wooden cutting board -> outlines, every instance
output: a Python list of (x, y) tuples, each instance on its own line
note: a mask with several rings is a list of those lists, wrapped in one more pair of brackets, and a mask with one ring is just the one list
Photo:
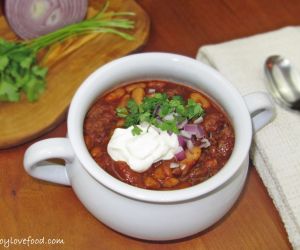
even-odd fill
[[(37, 102), (31, 103), (24, 99), (17, 103), (10, 103), (0, 102), (0, 148), (8, 148), (26, 142), (39, 136), (48, 131), (65, 118), (66, 112), (73, 95), (85, 78), (100, 66), (112, 60), (130, 53), (136, 50), (145, 43), (148, 37), (150, 22), (148, 17), (144, 10), (133, 0), (110, 0), (109, 10), (120, 11), (130, 11), (136, 14), (132, 19), (135, 20), (135, 29), (129, 32), (135, 37), (135, 41), (128, 41), (112, 34), (103, 34), (73, 39), (62, 44), (53, 46), (52, 51), (47, 60), (43, 63), (48, 67), (47, 84), (46, 89)], [(11, 40), (16, 38), (14, 34), (10, 29), (6, 22), (5, 18), (1, 14), (0, 19), (0, 37)], [(89, 1), (89, 10), (99, 10), (104, 1)], [(65, 53), (58, 53), (54, 50), (61, 51)], [(52, 58), (51, 55), (57, 55)]]

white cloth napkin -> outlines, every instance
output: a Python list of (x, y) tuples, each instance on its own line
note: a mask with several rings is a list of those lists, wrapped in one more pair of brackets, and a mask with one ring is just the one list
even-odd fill
[[(275, 205), (278, 210), (283, 221), (288, 234), (289, 239), (294, 249), (300, 249), (300, 113), (292, 113), (276, 105), (276, 117), (274, 121), (259, 131), (255, 134), (251, 150), (251, 157)], [(277, 54), (287, 57), (300, 71), (300, 27), (286, 27), (281, 29), (253, 36), (214, 45), (208, 45), (200, 48), (197, 55), (197, 59), (206, 63), (214, 67), (234, 85), (239, 91), (243, 95), (259, 90), (267, 91), (265, 86), (267, 82), (263, 66), (265, 61), (268, 56)]]

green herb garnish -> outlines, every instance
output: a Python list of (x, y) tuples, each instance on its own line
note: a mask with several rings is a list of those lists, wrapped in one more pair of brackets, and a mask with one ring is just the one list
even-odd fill
[(106, 12), (108, 5), (108, 0), (102, 10), (93, 17), (84, 21), (66, 26), (58, 30), (31, 40), (22, 42), (8, 41), (0, 38), (0, 101), (7, 101), (14, 102), (19, 101), (21, 92), (25, 93), (29, 101), (36, 101), (45, 88), (45, 79), (47, 72), (47, 68), (39, 66), (37, 60), (37, 55), (40, 50), (49, 46), (57, 42), (61, 42), (68, 38), (92, 32), (103, 33), (110, 33), (115, 34), (129, 40), (135, 39), (130, 35), (120, 30), (121, 29), (130, 29), (134, 28), (134, 21), (122, 18), (120, 17), (135, 15), (131, 12)]
[(153, 125), (160, 129), (164, 131), (172, 132), (177, 134), (179, 133), (178, 124), (186, 120), (190, 120), (198, 118), (204, 114), (204, 110), (201, 105), (197, 103), (192, 99), (188, 99), (187, 102), (180, 96), (176, 95), (170, 98), (164, 93), (157, 93), (152, 96), (144, 98), (142, 103), (139, 105), (132, 99), (128, 100), (127, 107), (117, 107), (116, 112), (117, 116), (125, 119), (125, 124), (123, 125), (127, 128), (131, 126), (135, 126), (132, 131), (133, 135), (139, 135), (142, 131), (137, 125), (143, 122)]

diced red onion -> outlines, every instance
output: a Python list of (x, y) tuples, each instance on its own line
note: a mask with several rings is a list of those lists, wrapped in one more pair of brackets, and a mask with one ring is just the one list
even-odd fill
[[(205, 137), (205, 133), (204, 128), (200, 125), (198, 125), (199, 137), (200, 138), (201, 138)], [(198, 138), (197, 135), (196, 137)]]
[(184, 150), (181, 146), (179, 146), (176, 151), (175, 156), (176, 160), (180, 161), (186, 158), (186, 156)]
[(203, 138), (201, 141), (200, 147), (202, 148), (206, 148), (210, 146), (212, 144), (210, 142), (207, 138)]
[(31, 39), (46, 34), (70, 24), (82, 21), (86, 15), (88, 4), (88, 0), (5, 0), (5, 12), (8, 23), (17, 35), (24, 39)]
[(184, 127), (188, 122), (188, 120), (186, 119), (177, 125), (178, 129), (183, 129)]
[(192, 134), (184, 130), (181, 130), (180, 132), (180, 136), (181, 135), (186, 138), (189, 139), (190, 139), (192, 138)]
[(194, 144), (193, 144), (192, 140), (187, 140), (186, 144), (188, 149), (190, 150), (194, 148)]
[(160, 105), (157, 105), (154, 110), (153, 112), (153, 116), (156, 117), (158, 114), (160, 110)]
[(159, 125), (160, 123), (161, 125), (162, 121), (160, 117), (157, 117), (156, 120)]
[(195, 135), (197, 138), (201, 138), (205, 136), (204, 131), (202, 127), (201, 127), (197, 124), (186, 124), (184, 127), (184, 131), (185, 131), (191, 134), (191, 135)]
[(156, 89), (150, 88), (148, 90), (149, 95), (150, 94), (157, 92), (156, 91)]
[(180, 166), (180, 164), (175, 162), (171, 162), (173, 163), (170, 163), (170, 167), (171, 169), (176, 168)]
[(195, 120), (194, 121), (193, 123), (196, 124), (198, 124), (202, 122), (203, 121), (203, 117), (201, 116)]
[(163, 120), (167, 121), (171, 121), (174, 120), (174, 114), (172, 113), (169, 114), (163, 117)]
[(179, 144), (179, 145), (184, 148), (186, 144), (186, 140), (185, 140), (184, 136), (180, 135), (177, 136)]

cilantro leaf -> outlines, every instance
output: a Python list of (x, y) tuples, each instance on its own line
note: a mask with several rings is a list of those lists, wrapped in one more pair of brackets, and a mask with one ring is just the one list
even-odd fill
[(4, 101), (8, 101), (15, 102), (19, 100), (20, 96), (19, 91), (18, 93), (18, 88), (14, 85), (10, 83), (10, 82), (6, 80), (2, 80), (0, 83), (0, 100)]
[(140, 129), (137, 125), (133, 125), (132, 134), (135, 135), (140, 135), (142, 131), (142, 129)]
[(117, 116), (122, 118), (126, 118), (128, 114), (127, 109), (123, 107), (118, 107), (116, 110), (116, 112)]
[(188, 99), (188, 103), (186, 108), (187, 114), (188, 119), (190, 119), (194, 118), (199, 117), (204, 114), (204, 111), (202, 107), (192, 99)]
[(179, 129), (177, 127), (177, 122), (176, 120), (173, 120), (169, 121), (165, 121), (159, 124), (158, 127), (159, 128), (163, 131), (167, 131), (172, 132), (177, 134), (179, 133)]
[(9, 60), (7, 56), (5, 55), (1, 55), (0, 58), (0, 71), (3, 71), (7, 66), (9, 62)]

